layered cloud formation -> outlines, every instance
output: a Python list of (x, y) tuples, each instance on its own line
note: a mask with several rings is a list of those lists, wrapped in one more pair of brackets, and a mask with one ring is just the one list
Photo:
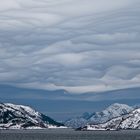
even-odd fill
[(35, 0), (0, 0), (1, 4), (0, 5), (0, 84), (5, 84), (23, 87), (32, 88), (52, 90), (63, 89), (73, 93), (96, 92), (134, 87), (140, 87), (140, 7), (140, 0), (119, 0), (115, 1), (109, 0)]

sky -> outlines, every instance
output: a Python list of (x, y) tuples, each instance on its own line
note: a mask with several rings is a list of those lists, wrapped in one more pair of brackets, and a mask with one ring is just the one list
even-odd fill
[[(35, 0), (0, 0), (0, 79), (0, 85), (10, 86), (18, 88), (22, 91), (24, 89), (33, 89), (39, 91), (45, 90), (51, 93), (57, 91), (63, 91), (62, 94), (66, 93), (68, 99), (72, 95), (72, 100), (77, 99), (81, 99), (81, 94), (106, 92), (140, 87), (140, 8), (140, 0), (118, 0), (116, 1), (110, 0)], [(35, 94), (28, 95), (23, 92), (22, 97), (24, 98), (29, 96), (33, 98)], [(2, 100), (4, 98), (3, 93), (0, 92)], [(60, 97), (56, 94), (56, 99)], [(11, 96), (10, 92), (7, 97)], [(40, 97), (38, 94), (36, 98)]]

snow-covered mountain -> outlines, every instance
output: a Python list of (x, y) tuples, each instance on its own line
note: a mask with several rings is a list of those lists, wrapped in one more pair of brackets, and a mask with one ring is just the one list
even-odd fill
[(86, 125), (87, 124), (95, 124), (104, 123), (113, 118), (119, 117), (119, 116), (127, 114), (133, 110), (133, 108), (129, 106), (128, 105), (115, 103), (116, 104), (113, 104), (104, 110), (100, 112), (96, 112), (88, 115), (86, 115), (86, 118), (83, 114), (81, 117), (74, 118), (66, 121), (65, 124), (66, 126), (74, 128), (82, 127)]
[(129, 129), (140, 129), (140, 107), (139, 109), (135, 109), (135, 110), (125, 115), (123, 115), (119, 117), (114, 118), (107, 122), (102, 124), (94, 125), (86, 125), (85, 127), (81, 128), (78, 129), (83, 130), (117, 130), (124, 129), (122, 130)]
[(55, 121), (49, 117), (36, 111), (30, 107), (21, 105), (17, 105), (8, 103), (1, 103), (0, 106), (0, 129), (40, 129), (45, 128), (60, 127), (64, 125), (60, 123), (59, 123)]
[(76, 128), (82, 127), (86, 125), (87, 124), (87, 120), (90, 118), (91, 114), (90, 114), (86, 112), (87, 113), (83, 113), (82, 116), (74, 118), (68, 120), (64, 123), (67, 127)]
[(132, 111), (133, 109), (132, 107), (128, 106), (129, 105), (114, 103), (116, 104), (113, 104), (104, 110), (100, 112), (97, 112), (90, 117), (88, 121), (88, 123), (96, 124), (103, 123), (113, 118), (118, 117), (122, 115), (126, 114)]

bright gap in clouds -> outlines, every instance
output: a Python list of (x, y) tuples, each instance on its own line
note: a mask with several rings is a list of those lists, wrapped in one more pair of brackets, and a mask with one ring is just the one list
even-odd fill
[(140, 4), (139, 0), (119, 0), (115, 1), (109, 0), (43, 0), (38, 1), (36, 0), (1, 0), (0, 11), (0, 84), (4, 84), (30, 88), (53, 90), (62, 89), (66, 90), (72, 93), (95, 92), (127, 88), (140, 86), (140, 17), (139, 19), (140, 11)]

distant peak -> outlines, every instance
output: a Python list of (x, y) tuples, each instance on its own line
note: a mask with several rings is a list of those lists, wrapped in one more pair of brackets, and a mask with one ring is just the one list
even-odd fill
[(111, 105), (107, 108), (116, 107), (120, 108), (123, 107), (133, 108), (125, 104), (115, 103)]

